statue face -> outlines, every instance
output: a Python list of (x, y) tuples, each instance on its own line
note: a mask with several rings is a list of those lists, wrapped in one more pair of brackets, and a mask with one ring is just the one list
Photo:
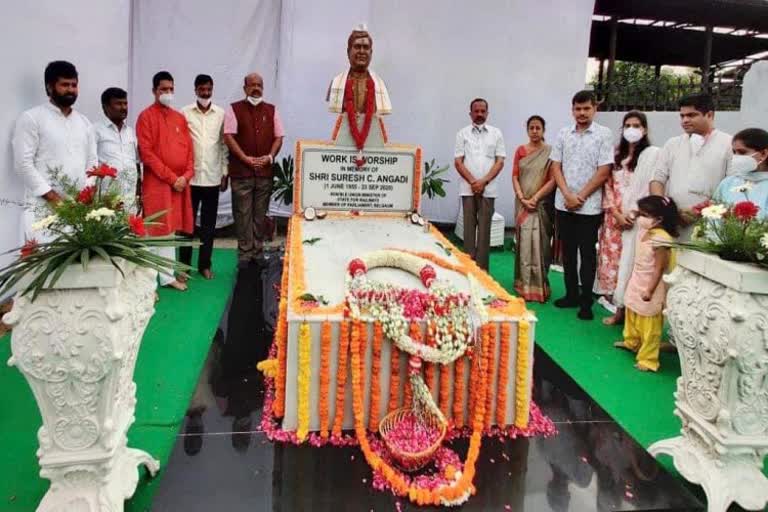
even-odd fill
[(372, 56), (372, 47), (371, 40), (367, 37), (359, 37), (353, 41), (348, 51), (349, 62), (352, 69), (356, 71), (365, 71), (370, 64)]

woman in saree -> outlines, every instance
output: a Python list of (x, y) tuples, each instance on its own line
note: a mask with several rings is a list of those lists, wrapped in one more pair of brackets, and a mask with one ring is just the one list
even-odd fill
[(549, 158), (552, 148), (544, 142), (545, 120), (539, 116), (532, 116), (526, 123), (529, 142), (518, 147), (514, 155), (513, 172), (513, 184), (516, 196), (516, 241), (515, 276), (514, 287), (519, 296), (528, 301), (546, 302), (550, 295), (548, 273), (552, 257), (553, 213), (553, 194), (555, 183), (549, 172)]

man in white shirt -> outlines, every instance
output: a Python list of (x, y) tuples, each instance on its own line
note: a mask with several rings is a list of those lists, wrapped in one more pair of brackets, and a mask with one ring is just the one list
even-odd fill
[(53, 173), (81, 186), (85, 183), (86, 171), (97, 165), (96, 148), (91, 124), (85, 116), (72, 108), (78, 97), (78, 74), (74, 65), (65, 61), (55, 61), (48, 64), (44, 73), (45, 86), (49, 101), (22, 113), (16, 123), (12, 140), (14, 168), (23, 181), (25, 190), (25, 201), (29, 206), (24, 214), (22, 223), (23, 239), (50, 240), (43, 232), (32, 233), (31, 224), (49, 214), (46, 204), (54, 205), (62, 199), (63, 191)]
[(128, 104), (127, 91), (116, 87), (110, 87), (101, 94), (101, 103), (106, 119), (94, 124), (94, 132), (99, 163), (108, 165), (118, 170), (117, 181), (119, 185), (125, 208), (130, 212), (134, 214), (138, 213), (140, 199), (138, 156), (137, 140), (133, 128), (127, 125)]
[[(560, 236), (563, 249), (564, 277), (566, 296), (554, 302), (555, 306), (562, 308), (579, 308), (578, 318), (591, 321), (594, 317), (592, 309), (593, 300), (592, 293), (597, 263), (596, 247), (599, 228), (603, 220), (602, 197), (602, 186), (609, 177), (614, 160), (614, 151), (611, 130), (593, 121), (597, 104), (592, 91), (580, 91), (572, 98), (572, 113), (576, 123), (560, 130), (550, 156), (552, 162), (551, 171), (557, 185), (555, 204)], [(577, 252), (581, 262), (579, 267)]]
[[(191, 184), (193, 220), (200, 210), (200, 224), (197, 234), (201, 241), (198, 259), (198, 270), (207, 279), (212, 279), (211, 262), (220, 191), (227, 190), (227, 180), (228, 150), (223, 140), (224, 109), (211, 103), (213, 91), (213, 78), (208, 75), (202, 74), (197, 76), (194, 83), (197, 101), (183, 108), (182, 112), (186, 118), (193, 143), (195, 172)], [(181, 247), (180, 252), (180, 261), (191, 266), (192, 254), (192, 247)]]
[(503, 136), (500, 130), (485, 123), (488, 116), (488, 102), (479, 97), (471, 102), (469, 115), (473, 123), (457, 132), (455, 148), (455, 167), (462, 179), (460, 183), (460, 193), (462, 201), (464, 228), (464, 248), (481, 268), (488, 270), (489, 264), (490, 238), (491, 221), (494, 211), (494, 203), (498, 193), (497, 177), (502, 169), (506, 154)]
[(683, 225), (680, 236), (681, 241), (689, 240), (696, 217), (693, 211), (693, 207), (711, 198), (718, 185), (730, 171), (732, 152), (732, 136), (714, 128), (714, 103), (710, 95), (700, 94), (683, 98), (679, 101), (681, 125), (685, 133), (669, 140), (660, 151), (649, 191), (656, 195), (666, 195), (672, 198), (680, 209)]

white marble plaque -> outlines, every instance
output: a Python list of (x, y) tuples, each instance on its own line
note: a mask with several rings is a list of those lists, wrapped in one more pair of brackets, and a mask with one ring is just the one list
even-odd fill
[(301, 183), (300, 202), (301, 208), (313, 207), (320, 210), (407, 212), (416, 209), (414, 190), (419, 191), (421, 186), (414, 187), (416, 154), (414, 150), (395, 148), (383, 148), (371, 150), (365, 150), (363, 156), (366, 162), (362, 167), (357, 167), (355, 161), (357, 154), (355, 148), (324, 145), (302, 144), (300, 160)]

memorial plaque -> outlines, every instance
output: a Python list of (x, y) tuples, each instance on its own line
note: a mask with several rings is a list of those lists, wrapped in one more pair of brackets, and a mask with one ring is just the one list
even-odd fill
[(359, 168), (354, 161), (358, 153), (354, 147), (337, 146), (333, 144), (300, 142), (297, 149), (299, 165), (300, 185), (298, 189), (298, 204), (302, 209), (312, 207), (318, 210), (336, 211), (409, 212), (418, 209), (418, 199), (420, 192), (420, 150), (414, 146), (384, 147), (364, 151), (365, 164)]

